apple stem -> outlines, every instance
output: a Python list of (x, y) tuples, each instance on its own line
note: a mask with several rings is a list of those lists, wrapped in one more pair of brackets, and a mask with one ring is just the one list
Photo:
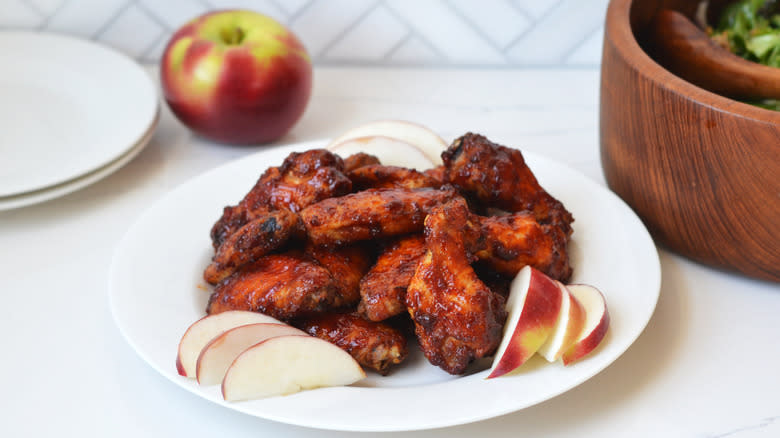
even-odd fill
[(223, 42), (229, 45), (233, 45), (241, 43), (244, 37), (244, 31), (240, 27), (236, 26), (228, 29), (224, 29), (221, 33), (221, 35)]

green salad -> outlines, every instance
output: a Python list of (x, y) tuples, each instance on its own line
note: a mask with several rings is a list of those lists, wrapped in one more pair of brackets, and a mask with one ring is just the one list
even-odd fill
[[(739, 0), (725, 8), (718, 22), (709, 33), (713, 40), (735, 54), (749, 60), (773, 67), (780, 68), (780, 0)], [(780, 110), (780, 100), (766, 99), (760, 101), (748, 102), (769, 109)]]

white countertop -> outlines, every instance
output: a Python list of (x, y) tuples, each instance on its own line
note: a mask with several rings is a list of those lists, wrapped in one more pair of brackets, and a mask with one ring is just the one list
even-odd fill
[[(111, 176), (78, 192), (38, 205), (0, 212), (0, 264), (3, 278), (0, 323), (3, 350), (0, 365), (4, 394), (0, 402), (0, 435), (7, 437), (87, 436), (92, 437), (250, 437), (265, 436), (310, 437), (343, 436), (347, 433), (301, 428), (258, 419), (210, 403), (174, 385), (146, 364), (122, 338), (109, 313), (107, 295), (108, 271), (114, 249), (126, 230), (148, 206), (174, 187), (209, 169), (259, 150), (211, 143), (192, 136), (164, 107), (161, 123), (149, 146), (138, 157)], [(628, 351), (604, 371), (569, 392), (522, 411), (469, 425), (409, 433), (414, 436), (579, 437), (780, 437), (780, 286), (706, 268), (660, 249), (663, 280), (659, 302), (648, 327)], [(408, 119), (425, 124), (449, 140), (467, 131), (483, 133), (493, 141), (531, 150), (567, 164), (603, 184), (598, 149), (598, 70), (450, 70), (321, 68), (316, 71), (314, 95), (304, 117), (282, 143), (327, 138), (365, 121), (384, 118)]]

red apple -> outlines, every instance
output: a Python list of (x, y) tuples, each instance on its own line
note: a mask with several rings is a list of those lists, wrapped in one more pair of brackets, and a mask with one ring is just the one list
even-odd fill
[(520, 271), (512, 282), (506, 305), (508, 315), (502, 340), (499, 346), (488, 378), (498, 377), (517, 369), (539, 350), (553, 332), (561, 315), (562, 291), (554, 281), (543, 273), (527, 265)]
[(312, 66), (308, 53), (297, 37), (281, 24), (264, 15), (245, 10), (227, 10), (207, 13), (192, 20), (174, 34), (166, 47), (160, 65), (161, 83), (164, 97), (174, 114), (187, 126), (202, 136), (219, 142), (235, 144), (253, 144), (270, 142), (284, 135), (301, 118), (310, 97), (312, 82)]

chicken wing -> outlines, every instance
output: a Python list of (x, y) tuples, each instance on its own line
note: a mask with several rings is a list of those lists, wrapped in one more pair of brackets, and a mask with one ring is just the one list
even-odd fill
[(525, 266), (529, 265), (562, 282), (568, 281), (572, 272), (567, 251), (568, 237), (559, 227), (539, 224), (532, 214), (527, 212), (501, 216), (481, 217), (479, 222), (483, 237), (481, 247), (477, 250), (475, 256), (500, 274), (513, 277)]
[(306, 246), (304, 253), (323, 267), (331, 274), (334, 284), (338, 291), (338, 296), (334, 303), (337, 307), (354, 306), (360, 301), (360, 281), (369, 269), (373, 260), (372, 251), (366, 245), (358, 244), (335, 248), (327, 248), (314, 245), (310, 243)]
[(425, 237), (427, 249), (413, 276), (406, 293), (406, 304), (415, 326), (415, 332), (421, 348), (430, 362), (452, 374), (462, 374), (473, 360), (492, 354), (499, 344), (506, 315), (503, 297), (491, 291), (477, 276), (471, 264), (474, 260), (471, 250), (479, 240), (480, 231), (463, 199), (459, 198), (433, 209), (425, 220)]
[(407, 288), (419, 262), (426, 251), (424, 236), (420, 233), (398, 238), (385, 248), (369, 271), (360, 281), (360, 294), (361, 298), (358, 308), (358, 313), (368, 320), (375, 321), (381, 321), (402, 313), (406, 310), (405, 297)]
[(532, 171), (528, 168), (520, 151), (493, 143), (482, 135), (468, 133), (456, 140), (442, 155), (445, 167), (446, 181), (467, 195), (473, 197), (484, 204), (510, 212), (531, 211), (539, 222), (560, 227), (568, 237), (571, 232), (572, 215), (564, 208), (563, 204), (548, 193), (540, 186)]
[(381, 164), (379, 159), (376, 156), (361, 152), (360, 152), (350, 155), (343, 159), (344, 165), (344, 172), (347, 173), (352, 171), (358, 168), (363, 166), (377, 164)]
[(406, 339), (400, 331), (384, 323), (367, 321), (355, 314), (341, 313), (326, 313), (297, 321), (295, 325), (312, 335), (330, 342), (345, 350), (363, 366), (374, 370), (384, 375), (388, 374), (392, 366), (401, 363), (406, 357), (408, 353)]
[(300, 153), (290, 153), (280, 167), (269, 167), (261, 176), (253, 187), (237, 205), (225, 207), (222, 215), (212, 228), (211, 235), (213, 245), (216, 250), (230, 235), (249, 222), (274, 210), (288, 210), (296, 212), (311, 204), (324, 199), (349, 193), (352, 189), (351, 180), (343, 173), (344, 165), (341, 158), (323, 149), (315, 149)]
[(268, 212), (264, 215), (246, 224), (227, 237), (217, 249), (211, 263), (204, 272), (204, 279), (211, 284), (216, 284), (230, 275), (243, 265), (259, 258), (283, 246), (291, 236), (299, 232), (303, 228), (298, 215), (288, 210), (277, 210)]
[(300, 214), (310, 240), (316, 244), (333, 246), (351, 242), (406, 234), (422, 230), (424, 217), (433, 207), (448, 201), (457, 195), (453, 189), (371, 189), (335, 198), (325, 199), (302, 210)]
[(340, 298), (338, 289), (330, 273), (323, 267), (306, 259), (301, 254), (290, 252), (283, 254), (273, 254), (265, 256), (243, 267), (217, 285), (209, 300), (206, 310), (208, 314), (214, 314), (229, 310), (244, 310), (261, 312), (281, 320), (288, 320), (337, 307)]
[(367, 165), (354, 169), (347, 174), (351, 181), (355, 190), (364, 190), (370, 188), (400, 188), (415, 189), (428, 187), (433, 188), (437, 188), (441, 186), (441, 182), (417, 170), (394, 166), (390, 166), (376, 164), (372, 165)]

